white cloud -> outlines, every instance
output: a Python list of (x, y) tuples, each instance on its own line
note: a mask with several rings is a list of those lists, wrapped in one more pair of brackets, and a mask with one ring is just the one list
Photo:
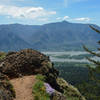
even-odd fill
[(63, 20), (69, 19), (69, 16), (64, 16)]
[(80, 21), (90, 21), (91, 19), (87, 17), (83, 17), (81, 18), (76, 18), (73, 20)]
[(0, 5), (0, 15), (3, 15), (8, 16), (14, 18), (20, 18), (33, 19), (44, 17), (47, 17), (51, 15), (55, 15), (56, 13), (56, 11), (48, 11), (41, 7), (24, 7), (10, 6)]
[(56, 20), (66, 20), (70, 18), (69, 16), (66, 16), (62, 17), (57, 17)]
[(60, 21), (62, 20), (73, 21), (84, 22), (88, 22), (92, 19), (88, 17), (82, 17), (76, 18), (72, 18), (68, 16), (63, 16), (65, 17), (58, 17), (55, 19), (59, 21), (60, 19)]

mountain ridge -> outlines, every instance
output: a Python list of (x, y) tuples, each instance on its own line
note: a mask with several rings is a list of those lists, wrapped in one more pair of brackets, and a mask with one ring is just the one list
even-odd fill
[[(98, 30), (99, 26), (92, 24), (88, 24), (72, 23), (65, 21), (61, 21), (63, 22), (58, 22), (50, 23), (42, 25), (28, 25), (16, 24), (12, 24), (0, 25), (0, 33), (2, 37), (2, 34), (7, 34), (2, 30), (5, 30), (6, 29), (8, 33), (13, 34), (15, 36), (15, 40), (19, 41), (19, 44), (16, 44), (16, 42), (14, 40), (12, 41), (12, 38), (10, 38), (5, 35), (6, 38), (9, 39), (11, 40), (9, 41), (15, 42), (16, 45), (15, 48), (13, 45), (11, 49), (7, 48), (6, 49), (2, 47), (2, 42), (4, 42), (5, 41), (0, 42), (0, 50), (8, 51), (9, 50), (17, 50), (27, 48), (33, 48), (33, 49), (46, 51), (47, 50), (56, 50), (57, 48), (58, 52), (60, 49), (61, 51), (66, 50), (81, 50), (82, 48), (82, 44), (86, 44), (91, 48), (95, 48), (97, 46), (96, 43), (99, 39), (99, 35), (90, 28), (89, 25), (91, 25), (96, 28), (97, 28)], [(20, 40), (23, 41), (21, 48), (20, 46)], [(7, 45), (11, 46), (9, 45), (11, 44), (4, 44), (5, 47), (7, 47)], [(21, 39), (18, 39), (19, 38)], [(6, 42), (6, 39), (5, 40)]]

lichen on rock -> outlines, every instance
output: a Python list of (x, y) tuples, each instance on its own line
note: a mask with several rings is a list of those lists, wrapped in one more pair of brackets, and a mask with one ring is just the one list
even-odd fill
[(68, 98), (73, 98), (74, 99), (75, 98), (77, 100), (86, 100), (81, 94), (78, 90), (78, 89), (73, 86), (65, 81), (63, 78), (59, 78), (59, 77), (56, 79), (59, 86), (64, 92), (63, 94)]
[(63, 94), (57, 91), (56, 91), (53, 93), (52, 100), (68, 100)]

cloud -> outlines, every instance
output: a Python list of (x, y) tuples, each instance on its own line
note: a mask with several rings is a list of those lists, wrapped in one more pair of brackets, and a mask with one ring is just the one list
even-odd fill
[(68, 16), (63, 16), (65, 17), (58, 17), (55, 19), (59, 21), (60, 19), (60, 21), (63, 20), (71, 21), (84, 22), (88, 22), (92, 19), (88, 17), (82, 17), (76, 18), (72, 18)]
[(73, 20), (78, 21), (90, 21), (91, 19), (87, 17), (83, 17), (81, 18), (76, 18)]
[(62, 17), (57, 17), (56, 20), (66, 20), (70, 18), (69, 16), (66, 16)]
[(64, 15), (63, 20), (69, 19), (69, 16), (65, 16)]
[(46, 10), (42, 7), (24, 7), (10, 6), (0, 5), (0, 15), (3, 15), (8, 16), (12, 18), (19, 18), (30, 19), (34, 19), (38, 18), (52, 16), (50, 15), (55, 15), (56, 13), (56, 11), (48, 11)]

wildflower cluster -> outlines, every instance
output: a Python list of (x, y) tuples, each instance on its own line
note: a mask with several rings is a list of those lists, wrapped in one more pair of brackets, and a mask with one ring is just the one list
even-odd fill
[(56, 91), (47, 83), (44, 83), (44, 84), (46, 88), (46, 92), (51, 95)]

